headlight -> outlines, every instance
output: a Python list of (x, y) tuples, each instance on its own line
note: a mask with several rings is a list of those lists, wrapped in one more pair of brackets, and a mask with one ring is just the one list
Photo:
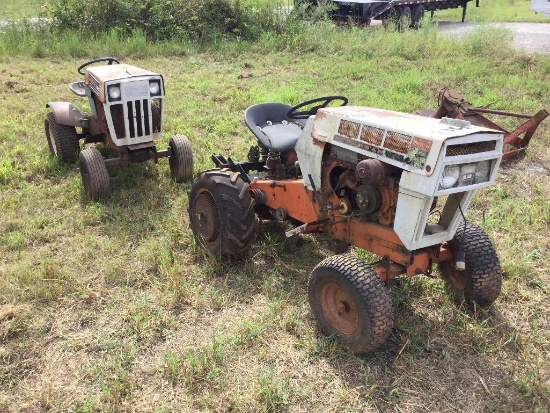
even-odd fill
[(487, 161), (482, 161), (478, 163), (477, 164), (475, 174), (475, 183), (481, 183), (489, 181), (490, 164), (491, 166), (490, 161), (486, 160)]
[(448, 189), (454, 186), (458, 180), (460, 175), (460, 167), (457, 165), (449, 165), (444, 168), (442, 179), (441, 178), (440, 187), (443, 189)]
[(110, 100), (119, 100), (121, 97), (121, 92), (120, 85), (116, 84), (118, 85), (114, 85), (108, 86), (108, 93)]
[(489, 181), (491, 166), (491, 161), (486, 160), (475, 163), (470, 163), (458, 165), (448, 165), (444, 168), (439, 185), (439, 190), (444, 190), (456, 187), (464, 187)]
[(466, 164), (461, 166), (460, 171), (460, 176), (458, 184), (458, 186), (465, 186), (473, 184), (476, 170), (476, 164), (474, 163), (469, 163), (471, 164)]
[(151, 96), (158, 96), (161, 94), (161, 90), (160, 81), (156, 80), (149, 82), (149, 91)]

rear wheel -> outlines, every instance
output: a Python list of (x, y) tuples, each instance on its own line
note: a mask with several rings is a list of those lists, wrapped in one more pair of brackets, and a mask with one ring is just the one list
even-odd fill
[(190, 141), (184, 135), (174, 135), (169, 142), (169, 146), (171, 150), (171, 154), (169, 158), (169, 164), (172, 178), (179, 183), (183, 182), (191, 178), (193, 174), (193, 158)]
[(348, 255), (337, 255), (328, 258), (319, 263), (312, 272), (309, 280), (308, 291), (309, 302), (313, 313), (322, 331), (330, 335), (334, 334), (356, 354), (366, 353), (374, 350), (384, 343), (391, 332), (393, 325), (393, 308), (391, 298), (386, 287), (372, 268), (358, 258)]
[(402, 32), (411, 27), (412, 21), (412, 13), (410, 7), (406, 6), (400, 8), (400, 10), (398, 10), (398, 14), (397, 29)]
[(107, 198), (110, 194), (110, 184), (106, 166), (103, 158), (100, 152), (94, 148), (87, 148), (80, 153), (79, 161), (80, 165), (80, 171), (83, 184), (86, 193), (92, 200), (98, 200)]
[(190, 225), (195, 237), (202, 246), (213, 254), (218, 257), (225, 255), (235, 255), (247, 251), (256, 237), (256, 218), (254, 208), (254, 203), (248, 190), (248, 184), (244, 182), (238, 173), (227, 170), (215, 169), (202, 173), (194, 180), (189, 193), (189, 205)]
[(411, 24), (413, 28), (419, 28), (422, 26), (423, 18), (424, 20), (425, 9), (423, 5), (417, 5), (412, 8), (411, 20), (412, 24)]
[(51, 154), (59, 159), (63, 163), (74, 163), (80, 151), (80, 147), (75, 127), (59, 124), (56, 122), (54, 114), (51, 112), (46, 115), (45, 124), (45, 132)]
[(476, 304), (481, 307), (486, 308), (491, 306), (500, 294), (502, 283), (502, 271), (497, 254), (490, 239), (483, 229), (472, 223), (468, 223), (465, 229), (464, 224), (460, 225), (453, 241), (453, 245), (457, 247), (461, 244), (465, 255), (466, 270), (458, 271), (452, 261), (446, 261), (439, 264), (439, 268), (448, 290), (455, 298), (466, 303), (470, 307)]

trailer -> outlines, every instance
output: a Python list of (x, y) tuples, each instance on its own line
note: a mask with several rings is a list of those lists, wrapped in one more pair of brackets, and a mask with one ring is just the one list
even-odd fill
[[(401, 29), (410, 26), (414, 28), (420, 27), (426, 11), (430, 11), (432, 16), (436, 10), (459, 8), (463, 8), (462, 21), (465, 20), (467, 5), (471, 0), (356, 0), (352, 1), (338, 0), (331, 0), (334, 5), (331, 14), (334, 20), (343, 22), (352, 21), (362, 24), (369, 25), (374, 18), (386, 22), (394, 21)], [(300, 0), (313, 5), (317, 4), (318, 0)], [(479, 0), (476, 0), (476, 7), (479, 7)]]
[(530, 5), (530, 10), (535, 12), (550, 17), (550, 0), (531, 0)]

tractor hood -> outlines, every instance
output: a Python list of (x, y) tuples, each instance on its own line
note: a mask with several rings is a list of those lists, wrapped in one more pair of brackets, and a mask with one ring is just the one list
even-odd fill
[(126, 64), (115, 64), (113, 65), (94, 66), (86, 69), (85, 83), (99, 98), (101, 102), (106, 102), (106, 85), (111, 85), (131, 82), (136, 81), (143, 81), (146, 83), (148, 78), (149, 80), (157, 79), (163, 95), (163, 89), (162, 85), (163, 81), (161, 75), (150, 71)]
[(115, 80), (123, 80), (129, 78), (140, 76), (159, 76), (159, 74), (127, 64), (116, 64), (112, 65), (95, 66), (88, 68), (86, 72), (86, 79), (87, 83), (90, 75), (99, 81), (104, 82)]
[(487, 141), (489, 135), (494, 135), (495, 142), (499, 139), (497, 135), (503, 135), (500, 131), (472, 125), (467, 121), (446, 118), (438, 119), (374, 108), (342, 106), (342, 107), (319, 109), (315, 117), (311, 135), (314, 141), (329, 143), (371, 158), (375, 158), (406, 170), (428, 176), (433, 173), (441, 150), (445, 142), (453, 138), (469, 136), (469, 141), (473, 143), (477, 141)]

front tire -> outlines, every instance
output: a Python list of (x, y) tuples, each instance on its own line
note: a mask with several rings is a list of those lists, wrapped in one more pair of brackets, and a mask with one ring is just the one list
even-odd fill
[(190, 141), (183, 135), (174, 135), (169, 142), (169, 146), (171, 150), (171, 154), (169, 158), (169, 164), (172, 178), (178, 183), (181, 183), (191, 178), (193, 174), (193, 156)]
[(462, 223), (457, 230), (452, 246), (456, 248), (461, 244), (465, 255), (466, 270), (462, 271), (455, 270), (454, 262), (450, 261), (439, 263), (439, 267), (442, 277), (445, 281), (447, 289), (457, 300), (463, 300), (470, 308), (475, 304), (483, 308), (489, 308), (501, 293), (503, 272), (499, 260), (492, 242), (483, 229), (472, 223), (467, 223), (466, 227)]
[(80, 151), (80, 147), (78, 138), (75, 127), (56, 123), (54, 113), (50, 112), (46, 115), (45, 124), (45, 132), (51, 154), (59, 159), (60, 162), (68, 164), (70, 163), (74, 163)]
[(348, 255), (337, 255), (325, 259), (315, 267), (310, 276), (308, 287), (308, 296), (312, 311), (322, 331), (330, 335), (334, 334), (356, 354), (363, 354), (374, 350), (384, 343), (393, 329), (393, 308), (391, 298), (385, 285), (372, 268), (358, 258)]
[(246, 252), (254, 241), (256, 237), (256, 219), (253, 200), (248, 190), (248, 184), (241, 178), (239, 173), (224, 169), (214, 169), (200, 174), (194, 181), (189, 192), (189, 206), (190, 226), (197, 241), (206, 249), (216, 256), (235, 255)]
[(102, 199), (108, 198), (110, 194), (110, 183), (105, 162), (100, 152), (94, 148), (87, 148), (80, 153), (79, 160), (80, 171), (83, 184), (86, 194), (92, 199), (96, 201)]

